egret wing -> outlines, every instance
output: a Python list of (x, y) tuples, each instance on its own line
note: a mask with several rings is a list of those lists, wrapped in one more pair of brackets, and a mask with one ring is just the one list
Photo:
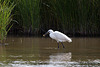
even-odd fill
[(65, 34), (61, 33), (62, 32), (55, 31), (54, 34), (57, 39), (61, 41), (66, 41), (68, 38)]
[(54, 32), (56, 39), (57, 37), (58, 41), (62, 42), (69, 41), (67, 42), (72, 42), (72, 41), (69, 37), (62, 33), (58, 31), (56, 31)]

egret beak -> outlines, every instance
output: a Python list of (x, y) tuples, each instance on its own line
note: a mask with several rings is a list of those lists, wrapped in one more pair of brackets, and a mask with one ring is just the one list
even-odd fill
[(50, 33), (48, 32), (47, 32), (42, 36), (45, 36)]

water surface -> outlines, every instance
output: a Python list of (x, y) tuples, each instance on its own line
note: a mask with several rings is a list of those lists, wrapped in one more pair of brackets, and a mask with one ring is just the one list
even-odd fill
[(0, 67), (73, 67), (71, 66), (75, 67), (76, 66), (81, 67), (85, 67), (96, 66), (96, 67), (100, 66), (100, 38), (72, 38), (73, 42), (71, 43), (67, 43), (69, 42), (64, 43), (65, 47), (64, 49), (62, 45), (58, 46), (60, 47), (58, 50), (57, 46), (57, 42), (56, 41), (49, 38), (44, 38), (28, 37), (8, 37), (6, 41), (7, 42), (2, 45), (0, 45)]

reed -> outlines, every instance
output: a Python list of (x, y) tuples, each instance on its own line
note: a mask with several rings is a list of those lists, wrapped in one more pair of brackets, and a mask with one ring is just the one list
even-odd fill
[(14, 3), (9, 3), (11, 2), (6, 0), (2, 1), (0, 0), (0, 37), (1, 43), (3, 39), (4, 40), (8, 32), (12, 26), (13, 25), (10, 25), (12, 15), (11, 14), (12, 11), (15, 6)]
[(100, 13), (98, 12), (100, 11), (99, 8), (99, 3), (100, 1), (98, 0), (86, 0), (88, 1), (84, 0), (49, 0), (51, 1), (47, 1), (46, 4), (50, 6), (49, 7), (52, 12), (51, 14), (53, 13), (55, 17), (55, 19), (57, 18), (56, 22), (57, 21), (60, 22), (61, 27), (62, 25), (62, 30), (67, 33), (70, 32), (74, 34), (76, 33), (85, 34), (95, 34), (99, 32), (99, 30), (98, 30), (100, 25), (97, 24), (100, 24), (98, 20), (99, 20)]
[(82, 34), (92, 34), (90, 35), (99, 34), (100, 32), (99, 33), (100, 25), (100, 17), (99, 19), (100, 15), (100, 8), (99, 10), (100, 5), (99, 4), (100, 0), (13, 0), (16, 1), (17, 5), (16, 4), (15, 12), (18, 12), (16, 18), (17, 21), (19, 21), (19, 25), (23, 27), (21, 28), (25, 30), (24, 31), (23, 33), (25, 33), (25, 31), (36, 31), (33, 29), (37, 29), (36, 28), (40, 30), (42, 29), (43, 30), (47, 30), (51, 28), (51, 29), (58, 30), (62, 31), (66, 33), (70, 33), (74, 35), (73, 36), (77, 33)]
[(78, 14), (79, 18), (79, 30), (81, 33), (88, 34), (96, 34), (98, 30), (98, 24), (97, 26), (98, 22), (97, 19), (99, 19), (97, 15), (99, 14), (97, 14), (99, 10), (97, 9), (99, 9), (98, 4), (99, 1), (97, 0), (93, 1), (95, 0), (88, 1), (90, 0), (87, 1), (83, 0), (79, 2), (79, 5), (78, 10), (81, 12), (77, 12), (80, 14)]
[(31, 27), (32, 27), (32, 31), (31, 29), (32, 32), (35, 28), (39, 28), (40, 17), (39, 12), (40, 14), (40, 5), (39, 7), (40, 0), (18, 0), (17, 6), (19, 13), (19, 15), (22, 17), (17, 20), (22, 20), (22, 24), (21, 22), (18, 23), (21, 23), (23, 28), (25, 28), (23, 29), (28, 31), (30, 28)]

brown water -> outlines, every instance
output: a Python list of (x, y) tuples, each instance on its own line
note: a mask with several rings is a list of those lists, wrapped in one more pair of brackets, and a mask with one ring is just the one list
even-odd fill
[(58, 50), (56, 41), (49, 38), (43, 38), (27, 37), (8, 37), (6, 43), (4, 45), (0, 45), (0, 67), (73, 67), (71, 66), (76, 67), (74, 66), (79, 67), (99, 67), (100, 65), (100, 38), (72, 38), (73, 42), (71, 43), (67, 43), (69, 42), (64, 43), (65, 47), (64, 49), (61, 44), (59, 49)]

